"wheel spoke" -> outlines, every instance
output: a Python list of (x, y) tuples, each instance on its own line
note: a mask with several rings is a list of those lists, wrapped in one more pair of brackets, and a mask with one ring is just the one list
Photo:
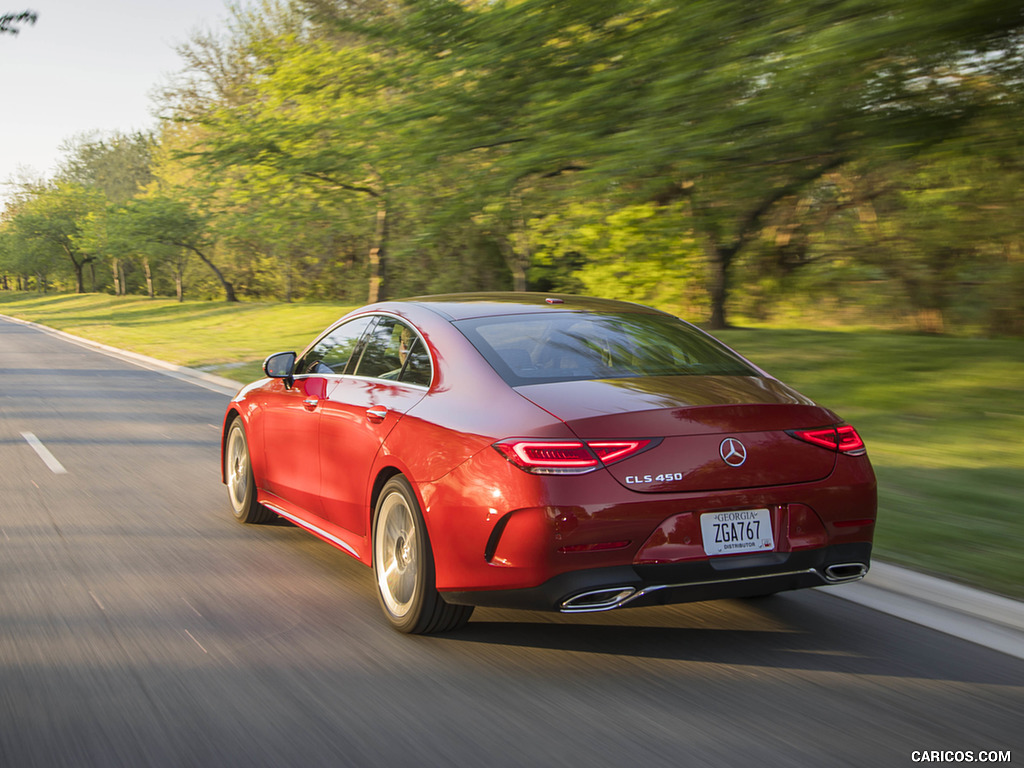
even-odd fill
[(404, 521), (393, 512), (388, 516), (386, 529), (387, 541), (389, 545), (393, 545), (404, 533)]
[(410, 527), (405, 540), (405, 544), (408, 550), (410, 562), (415, 562), (418, 556), (416, 544), (417, 544), (416, 537), (416, 528), (411, 526)]
[(393, 493), (383, 499), (378, 520), (374, 554), (378, 570), (377, 580), (382, 598), (390, 613), (398, 617), (404, 616), (410, 609), (416, 593), (419, 576), (416, 541), (416, 525), (411, 510), (401, 494)]
[(234, 505), (238, 510), (244, 501), (248, 485), (248, 453), (244, 438), (240, 431), (236, 429), (231, 434), (228, 447), (229, 488)]

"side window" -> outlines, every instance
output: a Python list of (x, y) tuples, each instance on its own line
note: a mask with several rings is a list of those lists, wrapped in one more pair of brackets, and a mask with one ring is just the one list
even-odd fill
[(400, 377), (400, 381), (425, 386), (429, 386), (431, 382), (432, 372), (430, 357), (423, 340), (416, 335), (407, 355), (407, 360)]
[(350, 359), (360, 339), (374, 318), (370, 317), (362, 317), (343, 324), (320, 339), (299, 361), (296, 366), (296, 375), (318, 375), (343, 374)]
[(431, 372), (429, 356), (423, 342), (412, 328), (394, 318), (380, 317), (379, 321), (368, 335), (358, 363), (354, 371), (355, 375), (394, 380), (427, 386), (430, 382)]

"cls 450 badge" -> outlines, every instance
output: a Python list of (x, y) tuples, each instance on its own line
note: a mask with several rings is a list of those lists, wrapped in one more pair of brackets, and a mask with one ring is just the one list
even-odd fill
[(654, 475), (647, 474), (643, 475), (634, 475), (626, 476), (624, 480), (626, 484), (644, 484), (680, 481), (684, 479), (684, 474), (680, 472), (665, 473)]

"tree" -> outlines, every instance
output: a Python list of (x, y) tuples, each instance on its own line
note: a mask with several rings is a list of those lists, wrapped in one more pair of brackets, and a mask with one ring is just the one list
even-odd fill
[(897, 285), (901, 296), (896, 309), (910, 315), (921, 332), (942, 333), (951, 325), (990, 324), (997, 331), (1001, 322), (990, 312), (998, 306), (1009, 306), (1024, 299), (1013, 278), (1024, 251), (1024, 230), (1019, 213), (1024, 207), (1021, 185), (1024, 177), (1020, 142), (991, 135), (982, 143), (978, 132), (969, 143), (961, 140), (943, 144), (890, 172), (884, 179), (849, 168), (842, 180), (844, 196), (852, 203), (845, 216), (837, 218), (827, 230), (836, 244), (830, 249), (832, 258), (851, 258)]
[(151, 170), (155, 140), (151, 134), (144, 132), (136, 132), (129, 134), (115, 132), (105, 136), (95, 133), (81, 134), (64, 142), (61, 147), (64, 157), (57, 174), (58, 178), (100, 190), (111, 203), (118, 205), (126, 203), (146, 187), (154, 179)]
[(254, 99), (243, 104), (226, 104), (204, 116), (202, 143), (193, 155), (201, 166), (218, 174), (260, 175), (260, 169), (269, 170), (273, 176), (262, 175), (263, 180), (275, 183), (278, 190), (292, 188), (357, 205), (365, 212), (367, 224), (369, 282), (367, 300), (372, 302), (385, 297), (394, 182), (388, 180), (400, 174), (400, 145), (386, 127), (388, 111), (398, 96), (388, 85), (399, 80), (389, 61), (381, 52), (366, 46), (350, 45), (340, 48), (324, 39), (306, 40), (287, 36), (264, 43), (261, 52), (266, 61), (264, 69), (254, 85)]
[[(358, 89), (367, 77), (360, 69), (373, 61), (361, 51), (337, 48), (315, 36), (315, 30), (287, 4), (266, 2), (254, 9), (235, 10), (227, 37), (197, 36), (179, 51), (188, 65), (185, 73), (163, 93), (164, 113), (190, 128), (191, 148), (177, 152), (172, 160), (193, 162), (189, 198), (202, 198), (202, 208), (212, 213), (211, 223), (227, 237), (265, 254), (283, 265), (285, 294), (291, 295), (293, 266), (302, 259), (302, 243), (310, 232), (324, 234), (329, 243), (338, 241), (316, 216), (335, 211), (335, 221), (355, 222), (362, 210), (366, 221), (357, 225), (358, 232), (345, 231), (345, 242), (357, 236), (366, 239), (370, 300), (385, 296), (390, 197), (384, 169), (358, 137), (370, 135), (351, 114), (351, 104), (361, 98)], [(281, 205), (301, 215), (301, 220), (281, 221)]]
[(82, 224), (90, 213), (101, 208), (104, 202), (101, 194), (80, 185), (64, 182), (44, 188), (24, 202), (10, 222), (10, 230), (26, 244), (34, 244), (36, 252), (49, 254), (58, 253), (69, 263), (73, 271), (77, 293), (84, 293), (84, 267), (95, 260), (95, 255), (84, 250), (79, 241)]
[[(186, 250), (196, 255), (213, 273), (224, 292), (226, 302), (238, 301), (233, 284), (211, 258), (209, 253), (214, 244), (209, 232), (206, 218), (193, 210), (183, 201), (159, 197), (147, 197), (131, 201), (124, 209), (124, 220), (119, 224), (137, 242), (152, 245), (172, 246)], [(177, 272), (178, 295), (181, 300), (181, 270)]]
[[(137, 195), (153, 179), (151, 169), (154, 146), (154, 136), (143, 132), (128, 134), (114, 132), (106, 137), (96, 133), (84, 133), (64, 142), (61, 147), (64, 157), (57, 174), (58, 179), (95, 190), (104, 196), (106, 205), (91, 214), (82, 224), (83, 231), (79, 239), (83, 249), (95, 255), (97, 262), (109, 257), (115, 295), (125, 295), (128, 291), (126, 272), (130, 271), (139, 250), (130, 244), (106, 231), (111, 212)], [(152, 283), (148, 261), (143, 259), (143, 268), (147, 276), (147, 288), (152, 296)]]
[[(622, 207), (605, 201), (572, 202), (553, 213), (535, 220), (529, 233), (531, 249), (535, 255), (531, 283), (547, 284), (547, 290), (580, 293), (653, 305), (676, 312), (692, 315), (706, 310), (707, 301), (701, 286), (703, 269), (701, 248), (694, 239), (680, 236), (678, 223), (683, 202), (662, 206), (650, 203)], [(573, 265), (571, 271), (563, 269), (566, 264)]]
[(16, 35), (20, 32), (19, 24), (35, 24), (38, 19), (38, 14), (34, 11), (27, 10), (17, 13), (5, 13), (0, 16), (0, 34), (7, 33)]
[(726, 4), (709, 0), (617, 0), (600, 4), (579, 0), (529, 0), (468, 5), (454, 0), (409, 0), (410, 14), (382, 34), (425, 53), (419, 83), (421, 152), (472, 159), (471, 195), (524, 195), (547, 179), (571, 171), (579, 174), (579, 188), (604, 195), (615, 189), (632, 201), (689, 201), (681, 234), (692, 228), (705, 247), (713, 328), (727, 325), (726, 309), (737, 256), (759, 235), (774, 207), (851, 161), (868, 153), (907, 157), (959, 132), (983, 104), (952, 74), (966, 67), (983, 67), (988, 53), (1013, 47), (1022, 27), (1020, 4), (986, 1), (937, 7), (919, 0), (898, 3), (867, 0)]

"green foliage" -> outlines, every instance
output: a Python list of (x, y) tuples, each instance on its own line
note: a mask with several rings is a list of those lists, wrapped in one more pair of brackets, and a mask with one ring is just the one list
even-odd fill
[(0, 16), (0, 34), (6, 33), (15, 35), (20, 32), (19, 24), (35, 24), (38, 19), (38, 14), (34, 11), (27, 10), (19, 13), (5, 13)]
[[(59, 283), (86, 266), (91, 287), (210, 296), (358, 301), (439, 290), (550, 288), (613, 295), (669, 305), (721, 328), (733, 314), (761, 321), (821, 309), (829, 317), (878, 317), (932, 331), (1019, 332), (1021, 250), (1021, 109), (1024, 62), (1022, 0), (977, 0), (938, 6), (928, 0), (768, 0), (755, 6), (698, 0), (497, 0), (369, 0), (362, 2), (264, 0), (248, 8), (234, 7), (225, 35), (200, 33), (179, 48), (185, 70), (161, 91), (162, 133), (81, 137), (68, 143), (60, 179), (103, 196), (78, 226), (81, 265), (20, 229), (2, 250), (3, 274)], [(14, 234), (15, 205), (2, 228)]]
[(990, 332), (997, 335), (1024, 337), (1024, 261), (1018, 257), (1017, 263), (1008, 263), (994, 275), (993, 279), (985, 288), (984, 304), (986, 313), (986, 323)]
[(150, 134), (136, 133), (128, 135), (115, 133), (108, 137), (94, 135), (83, 135), (64, 143), (65, 158), (58, 175), (61, 179), (99, 190), (112, 204), (123, 204), (134, 197), (152, 181), (151, 167), (154, 139)]
[[(530, 224), (534, 266), (530, 279), (536, 284), (545, 280), (551, 290), (581, 293), (656, 305), (690, 317), (706, 315), (703, 253), (697, 241), (679, 232), (680, 204), (660, 207), (651, 204), (616, 207), (594, 203), (572, 203), (561, 212), (537, 218)], [(571, 271), (563, 269), (567, 262)]]
[[(974, 16), (995, 8), (957, 5), (936, 9), (913, 3), (768, 2), (754, 8), (733, 4), (641, 0), (594, 4), (580, 0), (504, 2), (467, 6), (457, 2), (411, 1), (412, 12), (394, 38), (426, 52), (419, 103), (424, 138), (448, 160), (463, 163), (473, 183), (466, 194), (489, 197), (497, 206), (512, 192), (513, 222), (538, 215), (545, 198), (536, 195), (544, 180), (572, 171), (580, 176), (571, 193), (620, 191), (627, 200), (686, 200), (690, 203), (679, 224), (680, 233), (694, 232), (706, 250), (713, 325), (723, 325), (735, 261), (765, 226), (774, 208), (861, 155), (904, 158), (962, 131), (974, 115), (1000, 101), (988, 92), (1001, 73), (980, 52), (1013, 50), (1021, 9), (1000, 8), (998, 24)], [(506, 227), (511, 251), (522, 257), (514, 227)], [(950, 75), (971, 69), (971, 78)]]
[(7, 250), (18, 254), (23, 268), (35, 272), (42, 280), (53, 271), (73, 274), (77, 293), (84, 292), (84, 267), (95, 259), (95, 255), (83, 250), (79, 240), (82, 225), (90, 214), (103, 206), (102, 194), (76, 183), (62, 182), (38, 190), (22, 202), (7, 224), (6, 234), (13, 239)]

